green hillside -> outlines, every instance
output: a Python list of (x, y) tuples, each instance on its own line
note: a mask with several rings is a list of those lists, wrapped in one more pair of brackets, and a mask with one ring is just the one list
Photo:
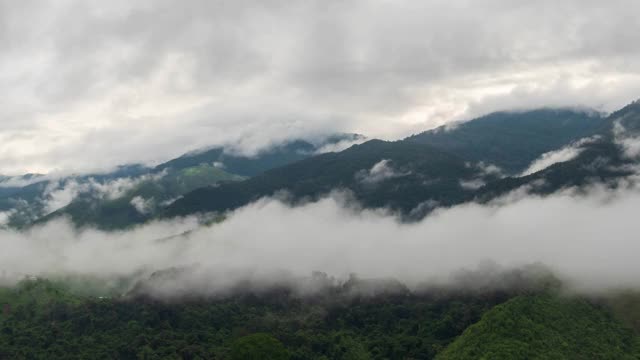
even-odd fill
[(5, 309), (0, 314), (0, 359), (236, 359), (255, 355), (258, 350), (295, 360), (315, 359), (319, 360), (396, 359), (408, 358), (431, 359), (468, 326), (478, 321), (484, 312), (507, 299), (510, 295), (502, 293), (488, 293), (478, 297), (462, 294), (441, 292), (436, 294), (386, 293), (375, 297), (359, 296), (351, 292), (358, 285), (352, 283), (334, 287), (312, 298), (301, 298), (290, 293), (287, 288), (278, 288), (258, 294), (240, 291), (228, 297), (214, 298), (190, 298), (159, 301), (145, 297), (127, 298), (104, 298), (73, 295), (67, 290), (46, 280), (26, 280), (19, 285), (21, 296), (4, 297), (0, 290), (0, 305)]
[[(372, 140), (338, 153), (323, 154), (282, 167), (271, 170), (245, 181), (225, 184), (215, 187), (202, 188), (188, 194), (168, 207), (166, 216), (186, 215), (198, 212), (224, 211), (236, 208), (264, 196), (270, 196), (281, 190), (287, 190), (293, 199), (314, 198), (328, 193), (333, 190), (348, 189), (366, 206), (375, 207), (386, 207), (403, 211), (409, 211), (425, 201), (431, 201), (446, 205), (461, 201), (465, 195), (461, 190), (459, 181), (472, 178), (477, 172), (459, 158), (427, 145), (409, 142), (387, 142), (379, 140)], [(376, 164), (380, 165), (381, 160), (386, 162), (385, 171), (378, 177), (370, 172)]]
[(497, 306), (485, 314), (479, 322), (471, 326), (438, 356), (437, 360), (497, 359), (636, 359), (640, 358), (640, 350), (638, 337), (614, 318), (610, 311), (579, 298), (565, 298), (546, 295), (539, 296), (521, 296)]
[[(219, 147), (191, 152), (151, 168), (140, 165), (119, 166), (115, 171), (99, 174), (73, 175), (61, 178), (48, 178), (44, 176), (28, 175), (13, 177), (0, 176), (0, 211), (9, 215), (9, 227), (20, 228), (45, 222), (63, 215), (69, 216), (75, 224), (81, 226), (90, 225), (105, 229), (122, 228), (144, 222), (153, 216), (157, 209), (164, 207), (184, 194), (198, 188), (215, 185), (221, 182), (236, 181), (313, 156), (321, 147), (356, 141), (364, 138), (360, 135), (354, 134), (335, 134), (313, 142), (294, 140), (272, 146), (250, 156), (237, 154), (227, 148)], [(116, 199), (104, 198), (91, 187), (97, 185), (108, 186), (110, 182), (125, 181), (136, 181), (144, 176), (150, 178), (139, 184), (122, 197)], [(51, 192), (65, 189), (66, 185), (84, 189), (69, 205), (50, 213), (46, 205)], [(131, 201), (138, 198), (138, 209), (131, 205)], [(29, 181), (34, 183), (23, 186), (16, 185), (20, 182)], [(3, 181), (9, 181), (6, 186), (2, 186)], [(140, 213), (141, 206), (146, 210)]]
[[(68, 216), (76, 225), (81, 226), (91, 225), (103, 229), (119, 229), (144, 222), (153, 217), (157, 210), (182, 195), (195, 189), (223, 182), (238, 181), (245, 178), (227, 172), (212, 165), (206, 164), (180, 169), (176, 171), (167, 169), (164, 173), (154, 178), (141, 182), (122, 196), (114, 199), (108, 199), (96, 200), (90, 193), (78, 198), (67, 206), (43, 218), (38, 222), (45, 222), (60, 216)], [(136, 209), (136, 200), (139, 205)]]
[(154, 170), (159, 171), (167, 169), (182, 169), (201, 165), (202, 164), (211, 164), (216, 163), (228, 172), (239, 175), (249, 177), (257, 175), (265, 171), (292, 163), (312, 156), (317, 150), (326, 145), (336, 144), (342, 142), (355, 141), (364, 137), (356, 134), (336, 134), (323, 139), (316, 144), (302, 140), (296, 140), (268, 148), (252, 156), (248, 156), (236, 154), (222, 147), (217, 147), (210, 149), (191, 152), (157, 166)]
[[(635, 160), (624, 157), (619, 147), (609, 139), (604, 139), (586, 146), (580, 155), (569, 161), (554, 164), (545, 169), (530, 175), (522, 177), (509, 177), (492, 182), (474, 192), (474, 200), (481, 202), (486, 202), (508, 193), (526, 185), (530, 194), (546, 195), (564, 188), (587, 186), (597, 183), (605, 185), (612, 180), (632, 175), (633, 171), (627, 166), (634, 164)], [(609, 184), (615, 187), (615, 182)]]
[[(640, 114), (635, 103), (606, 118), (594, 113), (569, 110), (540, 110), (525, 112), (497, 113), (465, 123), (452, 130), (436, 130), (395, 142), (372, 140), (339, 153), (319, 155), (282, 167), (271, 170), (245, 181), (220, 186), (197, 189), (167, 208), (162, 214), (167, 217), (213, 211), (222, 212), (240, 207), (258, 199), (285, 190), (290, 194), (290, 200), (316, 198), (336, 189), (348, 189), (363, 206), (376, 208), (388, 208), (399, 212), (409, 219), (419, 219), (430, 211), (433, 206), (449, 206), (471, 201), (486, 202), (526, 185), (533, 194), (549, 194), (564, 188), (585, 186), (598, 182), (607, 183), (611, 180), (630, 175), (629, 165), (635, 164), (637, 160), (624, 156), (613, 135), (613, 125), (623, 117), (625, 126), (631, 127), (640, 122)], [(475, 161), (488, 161), (519, 172), (543, 153), (561, 148), (578, 139), (598, 134), (599, 139), (583, 145), (581, 153), (574, 159), (557, 163), (531, 175), (501, 177), (499, 173), (488, 173)], [(398, 175), (374, 185), (358, 181), (359, 176), (385, 159)], [(464, 187), (465, 183), (478, 184), (473, 187)]]
[(623, 320), (626, 314), (636, 315), (637, 298), (617, 295), (607, 301), (598, 301), (585, 297), (564, 297), (548, 293), (544, 288), (524, 280), (512, 286), (469, 291), (453, 288), (428, 288), (416, 293), (400, 288), (380, 292), (376, 295), (359, 295), (356, 289), (369, 287), (373, 281), (353, 279), (342, 285), (332, 285), (311, 297), (300, 297), (285, 286), (253, 293), (250, 289), (240, 290), (226, 296), (153, 299), (142, 294), (122, 296), (96, 296), (77, 286), (99, 289), (99, 283), (93, 284), (88, 280), (57, 282), (38, 279), (21, 281), (16, 287), (0, 287), (0, 359), (157, 359), (222, 359), (261, 358), (260, 354), (272, 353), (274, 358), (291, 360), (427, 359), (637, 359), (640, 355), (637, 335)]
[(482, 161), (496, 165), (511, 173), (519, 173), (542, 154), (562, 147), (574, 141), (601, 131), (606, 122), (604, 117), (592, 111), (582, 111), (566, 109), (539, 109), (530, 111), (514, 112), (497, 112), (460, 124), (452, 128), (443, 127), (412, 136), (405, 140), (431, 145), (473, 162)]

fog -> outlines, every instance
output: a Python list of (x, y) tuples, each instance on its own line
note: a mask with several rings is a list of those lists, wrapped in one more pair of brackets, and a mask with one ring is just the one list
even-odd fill
[(592, 143), (598, 141), (601, 137), (598, 135), (581, 139), (559, 149), (547, 152), (541, 155), (538, 159), (534, 160), (526, 170), (522, 172), (521, 176), (526, 176), (542, 170), (556, 163), (569, 161), (577, 157), (584, 150), (584, 146)]
[(46, 277), (85, 276), (101, 279), (132, 278), (145, 279), (158, 270), (180, 269), (147, 290), (166, 294), (178, 292), (213, 294), (247, 283), (258, 286), (308, 277), (316, 270), (345, 280), (351, 273), (363, 278), (396, 279), (411, 287), (426, 283), (447, 283), (458, 270), (476, 268), (479, 264), (492, 262), (505, 268), (519, 267), (538, 262), (550, 267), (559, 277), (575, 288), (588, 290), (640, 286), (640, 263), (636, 257), (640, 248), (636, 234), (640, 233), (637, 211), (640, 205), (640, 190), (628, 180), (626, 185), (612, 191), (596, 185), (586, 192), (569, 189), (548, 197), (526, 197), (509, 195), (488, 205), (468, 204), (437, 210), (421, 222), (409, 224), (399, 222), (394, 214), (379, 210), (363, 210), (353, 203), (347, 193), (335, 192), (319, 201), (291, 207), (276, 199), (263, 199), (228, 214), (224, 221), (210, 226), (200, 226), (196, 218), (151, 223), (131, 230), (111, 233), (88, 229), (76, 229), (63, 219), (23, 232), (3, 230), (0, 234), (0, 269), (4, 281), (14, 281), (26, 275)]

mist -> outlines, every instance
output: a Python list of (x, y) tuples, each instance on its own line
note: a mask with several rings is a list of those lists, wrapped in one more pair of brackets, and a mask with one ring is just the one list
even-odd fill
[(263, 199), (228, 214), (223, 222), (202, 227), (196, 217), (151, 223), (128, 231), (104, 232), (89, 228), (76, 229), (66, 220), (54, 221), (24, 232), (5, 230), (0, 231), (0, 272), (4, 282), (15, 281), (27, 275), (44, 277), (85, 276), (101, 279), (131, 278), (145, 279), (161, 270), (180, 269), (169, 278), (152, 284), (148, 291), (162, 294), (183, 293), (215, 294), (241, 285), (262, 286), (299, 278), (308, 278), (313, 272), (320, 271), (338, 279), (346, 279), (351, 273), (363, 278), (394, 279), (414, 288), (420, 284), (450, 282), (460, 269), (473, 269), (487, 261), (503, 268), (516, 268), (539, 262), (551, 268), (555, 274), (577, 289), (598, 290), (640, 286), (637, 235), (640, 231), (636, 211), (640, 205), (640, 189), (631, 182), (614, 190), (595, 185), (586, 192), (569, 189), (547, 197), (509, 195), (488, 205), (471, 203), (436, 211), (420, 222), (402, 224), (395, 215), (387, 211), (361, 209), (345, 192), (335, 192), (318, 201), (292, 207), (275, 198)]

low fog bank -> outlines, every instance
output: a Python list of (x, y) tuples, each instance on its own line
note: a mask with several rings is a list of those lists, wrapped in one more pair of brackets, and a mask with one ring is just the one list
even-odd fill
[(627, 287), (640, 287), (640, 271), (637, 210), (640, 206), (640, 189), (632, 184), (613, 190), (597, 186), (585, 191), (568, 190), (546, 197), (526, 197), (510, 195), (488, 205), (468, 204), (437, 210), (421, 222), (407, 224), (399, 222), (392, 213), (359, 209), (344, 194), (335, 193), (319, 201), (291, 207), (276, 199), (263, 199), (229, 214), (224, 222), (206, 227), (199, 226), (196, 218), (153, 223), (124, 232), (108, 233), (90, 229), (74, 229), (66, 220), (55, 221), (22, 233), (4, 230), (0, 232), (0, 276), (6, 284), (28, 275), (44, 277), (84, 276), (99, 279), (131, 279), (137, 290), (160, 295), (224, 293), (239, 287), (264, 288), (284, 284), (297, 287), (300, 292), (312, 293), (321, 287), (347, 283), (355, 274), (362, 279), (387, 279), (383, 286), (396, 286), (396, 280), (412, 289), (427, 285), (475, 286), (510, 269), (521, 268), (533, 263), (542, 263), (574, 288), (591, 291)]

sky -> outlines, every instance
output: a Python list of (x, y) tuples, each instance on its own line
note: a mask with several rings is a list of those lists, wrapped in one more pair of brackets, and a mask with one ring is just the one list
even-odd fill
[(636, 1), (548, 0), (531, 1), (505, 0), (391, 1), (387, 0), (215, 1), (206, 0), (70, 1), (0, 0), (0, 174), (63, 171), (92, 171), (130, 162), (155, 163), (204, 146), (231, 145), (247, 154), (294, 137), (310, 138), (336, 132), (357, 132), (372, 138), (396, 139), (456, 120), (464, 120), (493, 111), (552, 106), (581, 106), (610, 112), (640, 97), (640, 3)]

